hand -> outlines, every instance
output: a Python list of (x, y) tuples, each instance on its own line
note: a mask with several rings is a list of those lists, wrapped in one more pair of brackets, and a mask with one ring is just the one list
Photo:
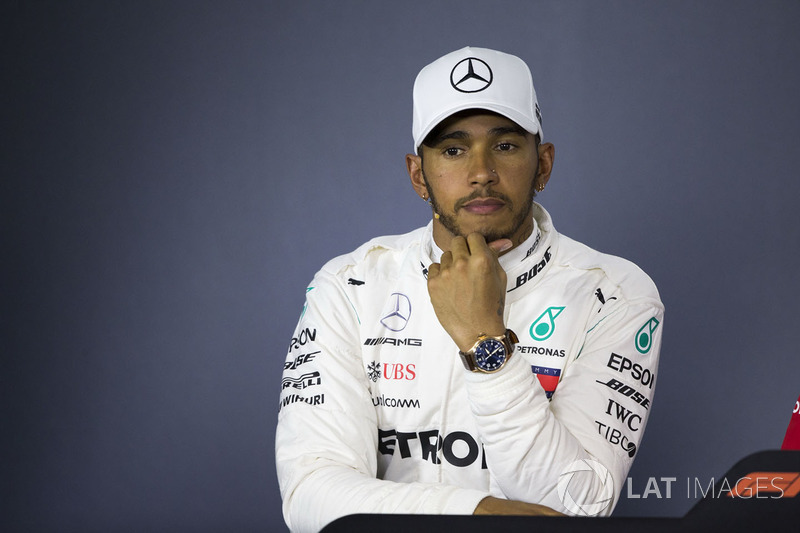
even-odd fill
[(511, 500), (507, 500), (491, 497), (485, 497), (478, 505), (472, 514), (477, 515), (514, 515), (537, 516), (567, 516), (551, 508), (542, 505)]
[(451, 241), (450, 251), (444, 252), (440, 263), (431, 264), (428, 271), (428, 290), (434, 310), (439, 321), (461, 351), (469, 351), (481, 333), (499, 336), (505, 334), (504, 311), (507, 277), (498, 260), (498, 253), (512, 247), (509, 239), (501, 239), (488, 244), (480, 233), (472, 233), (465, 238), (458, 236)]

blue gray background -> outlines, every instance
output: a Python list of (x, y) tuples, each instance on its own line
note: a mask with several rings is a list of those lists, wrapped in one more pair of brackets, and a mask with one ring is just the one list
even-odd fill
[(624, 493), (617, 515), (680, 516), (695, 502), (686, 481), (708, 481), (750, 452), (779, 447), (800, 387), (797, 339), (798, 300), (800, 121), (800, 3), (793, 1), (428, 1), (420, 2), (121, 2), (5, 2), (0, 12), (3, 63), (0, 189), (2, 225), (2, 513), (3, 529), (70, 531), (283, 530), (272, 448), (282, 361), (311, 276), (324, 262), (376, 235), (404, 232), (425, 223), (430, 213), (410, 188), (402, 157), (411, 147), (411, 87), (418, 68), (447, 52), (467, 45), (493, 47), (517, 54), (530, 63), (544, 116), (545, 137), (557, 146), (554, 175), (541, 199), (564, 234), (636, 262), (656, 280), (667, 308), (657, 394), (643, 445), (631, 473), (633, 492), (641, 494), (649, 477), (675, 477), (670, 497), (627, 498)]

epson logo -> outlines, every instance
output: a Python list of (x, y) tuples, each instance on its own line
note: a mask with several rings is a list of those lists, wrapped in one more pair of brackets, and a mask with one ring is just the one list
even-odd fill
[(401, 339), (385, 337), (380, 337), (378, 338), (369, 338), (365, 340), (364, 345), (367, 346), (373, 346), (387, 344), (397, 346), (405, 346), (422, 347), (422, 340), (414, 338)]
[(305, 329), (300, 332), (297, 337), (293, 337), (290, 343), (289, 352), (291, 353), (292, 350), (304, 345), (307, 343), (315, 340), (317, 333), (316, 329), (305, 328)]
[(656, 375), (648, 369), (637, 363), (633, 363), (630, 359), (612, 352), (607, 365), (610, 368), (618, 372), (623, 373), (629, 371), (632, 378), (648, 388), (652, 389)]
[(519, 353), (552, 356), (561, 357), (565, 357), (566, 353), (564, 349), (560, 349), (544, 348), (536, 346), (517, 346), (516, 349)]
[(397, 449), (401, 458), (407, 459), (412, 457), (412, 453), (425, 461), (429, 461), (435, 464), (440, 464), (442, 457), (449, 464), (459, 467), (466, 467), (471, 465), (481, 458), (481, 469), (487, 469), (483, 448), (474, 437), (464, 431), (454, 431), (443, 437), (437, 429), (417, 432), (403, 432), (392, 429), (387, 430), (379, 429), (378, 442), (378, 451), (384, 455), (393, 455)]

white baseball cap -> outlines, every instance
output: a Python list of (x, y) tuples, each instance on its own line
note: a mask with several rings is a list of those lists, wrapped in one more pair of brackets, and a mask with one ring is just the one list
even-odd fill
[(523, 60), (516, 56), (485, 48), (466, 47), (441, 57), (421, 70), (415, 81), (413, 91), (413, 124), (412, 129), (415, 153), (426, 136), (443, 120), (457, 112), (468, 109), (486, 109), (505, 116), (532, 134), (538, 134), (542, 140), (541, 116), (529, 68)]

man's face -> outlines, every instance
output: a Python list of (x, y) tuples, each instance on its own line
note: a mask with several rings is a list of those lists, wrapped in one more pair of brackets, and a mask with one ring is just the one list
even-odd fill
[[(532, 231), (531, 208), (536, 186), (546, 184), (552, 161), (552, 145), (543, 145), (544, 150), (540, 149), (534, 136), (507, 118), (487, 111), (470, 111), (454, 115), (441, 124), (434, 132), (432, 140), (420, 147), (420, 157), (407, 156), (407, 163), (415, 188), (421, 196), (427, 192), (439, 217), (434, 219), (434, 238), (438, 245), (446, 250), (452, 237), (458, 235), (465, 236), (473, 232), (482, 233), (488, 242), (502, 238), (509, 238), (515, 246), (524, 241)], [(545, 151), (545, 160), (540, 162), (540, 151)]]

